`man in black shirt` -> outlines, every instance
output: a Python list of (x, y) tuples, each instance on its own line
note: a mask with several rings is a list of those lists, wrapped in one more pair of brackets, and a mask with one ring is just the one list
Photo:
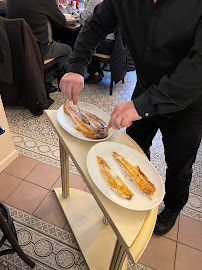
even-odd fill
[[(55, 0), (11, 0), (7, 0), (7, 5), (6, 9), (7, 13), (7, 17), (11, 19), (16, 18), (23, 18), (28, 24), (41, 44), (43, 55), (43, 59), (45, 60), (53, 58), (59, 58), (59, 65), (61, 70), (64, 65), (68, 65), (67, 60), (72, 50), (70, 46), (57, 42), (53, 41), (52, 36), (52, 31), (51, 24), (53, 24), (57, 27), (64, 27), (66, 22), (65, 16), (61, 12), (58, 8)], [(48, 80), (49, 84), (52, 78), (47, 78), (47, 82)]]
[(92, 18), (87, 20), (77, 39), (74, 51), (69, 60), (69, 73), (65, 74), (60, 83), (60, 88), (76, 105), (78, 98), (78, 94), (82, 90), (84, 70), (91, 58), (96, 46), (108, 33), (113, 32), (120, 26), (132, 57), (135, 63), (137, 74), (137, 83), (131, 101), (121, 103), (115, 106), (108, 126), (117, 129), (128, 127), (127, 132), (142, 148), (149, 158), (149, 148), (159, 127), (162, 133), (167, 165), (165, 189), (166, 193), (164, 199), (165, 209), (158, 215), (154, 232), (160, 235), (167, 233), (173, 226), (180, 211), (187, 202), (189, 194), (189, 187), (192, 176), (192, 168), (202, 137), (202, 0), (187, 1), (181, 0), (127, 0), (105, 0), (95, 8)]

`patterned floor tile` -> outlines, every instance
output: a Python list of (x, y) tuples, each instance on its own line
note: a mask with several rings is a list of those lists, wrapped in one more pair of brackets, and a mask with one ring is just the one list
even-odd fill
[[(90, 270), (87, 265), (73, 234), (73, 233), (57, 227), (40, 219), (8, 205), (7, 206), (14, 222), (18, 237), (19, 243), (26, 254), (36, 263), (35, 270), (67, 270), (65, 269), (74, 270)], [(0, 270), (26, 270), (30, 269), (19, 257), (16, 253), (0, 257)], [(150, 268), (138, 263), (136, 268), (129, 260), (127, 269), (132, 270), (136, 269), (141, 270), (153, 270)], [(9, 245), (6, 241), (0, 250), (7, 249)]]

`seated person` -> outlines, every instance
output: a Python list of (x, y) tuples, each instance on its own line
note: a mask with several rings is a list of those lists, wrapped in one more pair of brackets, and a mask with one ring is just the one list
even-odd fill
[(0, 0), (0, 16), (2, 17), (6, 17), (6, 0)]
[[(101, 81), (104, 75), (101, 69), (100, 64), (99, 62), (94, 59), (93, 58), (91, 62), (88, 66), (87, 72), (90, 74), (88, 78), (84, 81), (91, 84), (93, 84)], [(106, 39), (100, 42), (100, 43), (96, 49), (96, 52), (102, 54), (110, 55), (112, 51), (114, 43), (115, 37), (114, 33), (110, 33), (112, 34), (107, 35)], [(89, 0), (87, 6), (84, 10), (80, 15), (80, 22), (83, 26), (88, 17), (91, 16), (96, 5), (103, 1), (104, 0)]]
[[(59, 67), (61, 71), (65, 71), (68, 65), (67, 61), (70, 54), (72, 50), (70, 46), (66, 44), (59, 43), (54, 41), (52, 37), (52, 32), (51, 23), (57, 27), (64, 27), (66, 22), (65, 16), (61, 12), (58, 7), (55, 0), (7, 0), (6, 13), (8, 18), (12, 19), (15, 18), (23, 18), (27, 23), (30, 27), (41, 44), (42, 52), (43, 56), (43, 60), (54, 58), (59, 58)], [(46, 85), (47, 91), (51, 92), (53, 91), (51, 82), (54, 80), (54, 76), (45, 78)]]

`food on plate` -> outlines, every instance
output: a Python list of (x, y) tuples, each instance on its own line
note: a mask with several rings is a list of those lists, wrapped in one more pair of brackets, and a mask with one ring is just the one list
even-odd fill
[(108, 131), (106, 123), (103, 120), (96, 116), (91, 113), (84, 110), (80, 109), (81, 113), (86, 117), (89, 122), (89, 124), (84, 121), (79, 111), (78, 107), (71, 102), (70, 101), (66, 101), (64, 105), (64, 109), (65, 113), (69, 114), (75, 123), (76, 124), (75, 129), (83, 133), (83, 135), (89, 138), (95, 139), (99, 139), (106, 138), (108, 135)]
[(127, 174), (138, 186), (145, 194), (150, 194), (151, 196), (151, 198), (153, 198), (156, 188), (154, 184), (150, 182), (146, 175), (141, 171), (139, 166), (136, 167), (129, 163), (126, 159), (116, 152), (113, 152), (112, 154), (113, 156), (125, 171)]
[(110, 188), (112, 188), (120, 197), (130, 199), (132, 198), (134, 194), (132, 192), (128, 187), (122, 180), (119, 176), (114, 174), (111, 170), (111, 169), (108, 165), (104, 159), (99, 156), (97, 156), (97, 160), (100, 170), (100, 172), (102, 176)]

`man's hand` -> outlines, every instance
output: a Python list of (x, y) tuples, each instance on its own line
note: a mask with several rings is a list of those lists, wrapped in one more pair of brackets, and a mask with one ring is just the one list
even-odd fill
[(127, 101), (129, 102), (124, 102), (119, 104), (115, 106), (114, 110), (112, 113), (110, 121), (108, 125), (108, 128), (112, 128), (111, 127), (118, 130), (121, 128), (125, 127), (129, 127), (132, 123), (132, 121), (140, 120), (142, 117), (138, 115), (138, 114), (132, 101)]
[(62, 93), (66, 94), (69, 99), (72, 100), (73, 100), (73, 104), (77, 104), (79, 92), (80, 93), (84, 87), (84, 78), (80, 74), (69, 72), (71, 73), (66, 73), (62, 78), (59, 86), (62, 92)]

